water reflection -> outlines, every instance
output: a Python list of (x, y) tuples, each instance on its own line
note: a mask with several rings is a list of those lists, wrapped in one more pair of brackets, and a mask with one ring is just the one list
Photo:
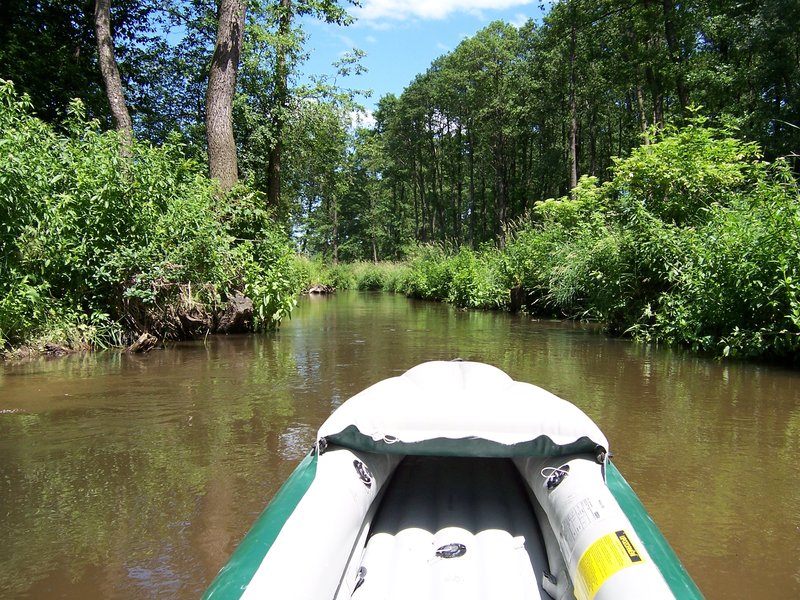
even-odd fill
[(799, 374), (781, 369), (721, 363), (605, 338), (595, 328), (572, 323), (534, 322), (522, 316), (461, 311), (451, 307), (410, 301), (394, 296), (344, 294), (304, 301), (278, 334), (219, 338), (183, 344), (142, 357), (107, 353), (6, 365), (0, 373), (0, 594), (12, 598), (197, 598), (271, 496), (314, 441), (315, 430), (333, 408), (368, 385), (427, 360), (459, 357), (496, 364), (515, 378), (539, 384), (577, 403), (597, 421), (610, 439), (617, 462), (709, 598), (749, 597), (792, 598), (800, 596), (800, 476), (793, 460), (800, 441)]

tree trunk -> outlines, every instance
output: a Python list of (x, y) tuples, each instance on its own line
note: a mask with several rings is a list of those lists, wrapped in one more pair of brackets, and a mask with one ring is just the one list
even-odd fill
[[(454, 234), (457, 245), (461, 246), (463, 242), (462, 235), (462, 215), (463, 193), (463, 152), (458, 152), (457, 157), (457, 163), (455, 179), (456, 181), (455, 204), (454, 229)], [(463, 148), (463, 131), (460, 123), (457, 130), (457, 141), (459, 150)]]
[(504, 165), (498, 181), (498, 199), (497, 212), (498, 226), (497, 235), (498, 245), (500, 249), (504, 249), (506, 245), (506, 230), (508, 206), (508, 184), (505, 172), (505, 167)]
[(433, 232), (428, 230), (428, 226), (430, 222), (430, 208), (428, 205), (427, 193), (425, 187), (426, 186), (424, 172), (424, 166), (421, 149), (417, 149), (418, 154), (417, 165), (418, 170), (417, 175), (417, 184), (419, 192), (421, 233), (418, 238), (424, 243), (428, 242), (428, 236), (433, 236)]
[(123, 147), (123, 154), (129, 155), (133, 136), (132, 122), (126, 104), (120, 74), (115, 60), (110, 18), (110, 0), (96, 0), (94, 16), (100, 67), (115, 128), (120, 131)]
[(470, 210), (469, 233), (469, 246), (474, 249), (476, 248), (476, 225), (477, 221), (476, 206), (475, 177), (474, 141), (472, 128), (468, 128), (468, 135), (469, 181), (469, 200)]
[(338, 200), (335, 195), (331, 202), (332, 214), (332, 240), (333, 262), (334, 264), (338, 264), (339, 260), (338, 253), (339, 246), (338, 241)]
[(570, 52), (569, 60), (570, 62), (570, 89), (569, 100), (570, 122), (570, 190), (574, 189), (577, 185), (578, 177), (577, 134), (578, 125), (576, 89), (577, 81), (576, 62), (577, 28), (573, 15), (573, 20), (571, 29)]
[(639, 119), (640, 129), (643, 139), (644, 145), (649, 145), (650, 143), (648, 130), (649, 128), (647, 121), (646, 109), (645, 108), (643, 94), (641, 86), (637, 82), (636, 89), (636, 97), (639, 114)]
[(416, 172), (417, 168), (415, 159), (412, 159), (412, 185), (411, 185), (413, 197), (414, 209), (414, 233), (415, 241), (420, 241), (420, 212), (418, 195), (416, 179), (417, 179)]
[(272, 207), (278, 207), (280, 203), (281, 185), (281, 178), (282, 140), (288, 106), (288, 63), (287, 59), (288, 45), (287, 40), (291, 32), (292, 8), (292, 0), (280, 0), (279, 37), (276, 60), (275, 100), (273, 104), (273, 130), (275, 142), (270, 150), (268, 165), (268, 205)]
[[(652, 123), (659, 128), (663, 127), (664, 123), (664, 94), (661, 80), (652, 63), (645, 65), (644, 70), (646, 82), (649, 89), (652, 101), (653, 111)], [(660, 42), (657, 38), (657, 34), (654, 30), (656, 23), (650, 23), (650, 27), (644, 42), (645, 47), (650, 56), (658, 49)], [(644, 0), (644, 8), (649, 13), (654, 0)]]
[(683, 60), (676, 36), (675, 25), (675, 9), (673, 0), (663, 0), (662, 4), (663, 8), (665, 37), (671, 61), (675, 69), (675, 82), (682, 113), (686, 115), (686, 110), (689, 103), (689, 94), (683, 73)]
[(596, 112), (592, 111), (590, 120), (589, 135), (590, 158), (589, 165), (589, 174), (592, 176), (596, 176), (597, 168), (597, 117)]
[(237, 153), (233, 130), (232, 108), (236, 85), (236, 78), (243, 40), (246, 6), (246, 0), (222, 0), (220, 5), (216, 45), (210, 69), (206, 105), (206, 119), (209, 173), (212, 178), (218, 178), (222, 193), (229, 191), (238, 181)]

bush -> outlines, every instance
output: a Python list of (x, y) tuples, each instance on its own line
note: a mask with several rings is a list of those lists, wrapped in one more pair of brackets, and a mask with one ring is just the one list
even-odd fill
[(612, 181), (602, 185), (590, 178), (583, 179), (571, 197), (537, 203), (529, 222), (513, 231), (500, 265), (506, 285), (523, 287), (534, 300), (534, 306), (568, 315), (602, 319), (614, 332), (628, 331), (641, 340), (682, 344), (721, 355), (795, 357), (800, 346), (800, 277), (800, 195), (796, 181), (784, 163), (769, 166), (759, 161), (758, 147), (736, 139), (730, 130), (711, 128), (704, 119), (695, 119), (687, 128), (662, 131), (656, 143), (634, 150), (629, 158), (617, 160)]
[(653, 216), (665, 222), (681, 225), (690, 225), (705, 220), (705, 209), (716, 204), (724, 205), (740, 191), (746, 189), (763, 174), (763, 165), (759, 163), (760, 153), (756, 143), (739, 141), (731, 129), (711, 127), (705, 117), (697, 116), (689, 121), (688, 125), (679, 129), (671, 125), (659, 132), (657, 143), (638, 147), (628, 158), (616, 159), (612, 184), (622, 206), (635, 202), (640, 204)]
[(331, 286), (341, 290), (352, 290), (373, 291), (380, 290), (392, 292), (404, 291), (408, 268), (405, 264), (389, 262), (367, 262), (339, 263), (335, 265), (329, 265), (324, 263), (321, 257), (312, 260), (306, 257), (298, 260), (307, 283), (305, 287), (316, 284)]
[(362, 291), (376, 291), (384, 289), (385, 277), (385, 269), (374, 263), (359, 263), (355, 273), (355, 288)]
[(264, 199), (243, 186), (226, 196), (220, 196), (200, 165), (184, 157), (181, 145), (170, 143), (158, 148), (134, 141), (127, 156), (122, 154), (117, 133), (100, 131), (96, 122), (86, 120), (81, 103), (73, 102), (63, 135), (33, 116), (28, 98), (16, 96), (11, 83), (0, 81), (0, 219), (4, 238), (0, 258), (0, 343), (16, 345), (49, 332), (65, 341), (76, 340), (115, 343), (123, 329), (155, 329), (165, 335), (180, 335), (167, 323), (170, 310), (182, 303), (212, 311), (235, 291), (244, 292), (253, 299), (259, 329), (273, 327), (291, 310), (299, 277), (293, 272), (289, 242), (262, 208)]
[(407, 264), (403, 263), (379, 263), (383, 269), (383, 290), (389, 292), (402, 292), (406, 287), (409, 274), (409, 269)]
[(441, 246), (431, 245), (418, 248), (414, 257), (410, 260), (407, 273), (404, 277), (404, 291), (411, 297), (449, 302), (461, 307), (478, 308), (506, 308), (509, 301), (509, 289), (503, 281), (501, 270), (501, 255), (495, 248), (487, 247), (478, 252), (463, 248), (456, 254), (448, 254)]
[(442, 246), (432, 244), (418, 247), (412, 254), (409, 263), (409, 271), (403, 291), (408, 295), (415, 298), (445, 301), (449, 298), (452, 278), (446, 250)]
[(668, 290), (661, 294), (652, 309), (652, 318), (635, 326), (634, 330), (640, 337), (688, 345), (695, 349), (724, 355), (753, 356), (763, 355), (790, 356), (800, 350), (800, 306), (797, 293), (800, 268), (800, 216), (798, 212), (798, 190), (785, 164), (777, 164), (771, 177), (759, 180), (754, 188), (729, 200), (728, 206), (715, 205), (709, 210), (706, 223), (703, 227), (680, 230), (679, 252), (673, 257)]
[(507, 307), (509, 302), (509, 288), (503, 285), (500, 275), (500, 252), (492, 247), (487, 247), (476, 253), (463, 247), (457, 255), (449, 259), (449, 269), (451, 273), (451, 280), (450, 289), (447, 300), (457, 306), (468, 308), (486, 308), (490, 309)]

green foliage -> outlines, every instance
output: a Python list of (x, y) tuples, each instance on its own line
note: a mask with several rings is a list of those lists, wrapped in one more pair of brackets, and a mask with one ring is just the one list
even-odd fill
[[(603, 184), (591, 177), (582, 178), (570, 196), (540, 202), (509, 231), (506, 248), (450, 249), (445, 244), (424, 244), (412, 252), (399, 288), (412, 297), (450, 302), (460, 307), (505, 308), (510, 302), (509, 289), (521, 289), (528, 301), (527, 310), (553, 315), (601, 320), (615, 333), (627, 332), (642, 340), (678, 344), (723, 356), (797, 357), (800, 346), (800, 191), (788, 164), (782, 160), (770, 165), (761, 161), (758, 146), (738, 139), (730, 127), (713, 127), (704, 118), (694, 118), (683, 129), (669, 128), (653, 133), (653, 142), (634, 150), (629, 157), (616, 160), (612, 180)], [(388, 288), (378, 266), (362, 263), (346, 266), (348, 286), (366, 289)]]
[(301, 283), (300, 290), (307, 290), (312, 286), (318, 284), (328, 286), (332, 285), (329, 272), (321, 257), (317, 257), (313, 259), (303, 254), (297, 254), (294, 260), (294, 271), (298, 279)]
[(348, 265), (352, 269), (355, 289), (365, 291), (377, 291), (400, 292), (403, 288), (408, 269), (404, 264), (389, 262), (380, 262), (376, 263), (361, 261)]
[[(378, 180), (384, 192), (382, 202), (397, 201), (415, 218), (411, 228), (399, 217), (395, 226), (413, 233), (416, 242), (477, 246), (486, 241), (505, 243), (504, 231), (531, 211), (534, 200), (573, 194), (570, 201), (540, 208), (538, 216), (568, 225), (582, 220), (583, 186), (570, 190), (582, 175), (602, 181), (613, 177), (620, 193), (638, 197), (652, 214), (664, 221), (682, 224), (688, 217), (705, 218), (699, 209), (722, 201), (751, 179), (757, 151), (771, 160), (787, 156), (796, 172), (800, 139), (800, 65), (796, 50), (800, 45), (800, 4), (795, 0), (766, 0), (762, 2), (630, 2), (619, 0), (567, 0), (551, 3), (542, 21), (517, 27), (495, 21), (439, 58), (409, 84), (399, 97), (385, 96), (376, 112), (378, 144), (384, 155)], [(756, 141), (762, 151), (729, 135), (717, 136), (692, 117), (697, 111), (740, 126), (743, 139)], [(640, 167), (633, 178), (622, 172), (618, 157), (628, 157), (643, 142), (648, 143), (665, 130), (658, 153), (638, 152)], [(600, 188), (598, 201), (615, 199)]]
[[(96, 45), (93, 28), (93, 14), (88, 3), (80, 0), (44, 0), (33, 2), (22, 0), (5, 0), (0, 11), (0, 78), (15, 81), (21, 91), (26, 92), (33, 101), (38, 115), (50, 123), (62, 118), (72, 98), (82, 97), (93, 115), (104, 114), (108, 105), (103, 93), (100, 72), (96, 64)], [(136, 1), (120, 0), (125, 6), (125, 14), (120, 14), (116, 22), (117, 29), (123, 34), (129, 32)]]
[(356, 281), (354, 273), (351, 267), (344, 263), (338, 263), (328, 267), (330, 285), (336, 289), (344, 290), (355, 289), (356, 287)]
[(613, 183), (618, 196), (636, 198), (650, 214), (665, 222), (680, 224), (691, 223), (698, 219), (704, 220), (706, 214), (704, 210), (716, 203), (724, 204), (758, 174), (751, 172), (763, 167), (754, 161), (761, 157), (756, 143), (746, 143), (733, 137), (733, 130), (712, 128), (705, 117), (694, 117), (684, 128), (668, 126), (658, 133), (659, 140), (656, 144), (642, 146), (634, 150), (629, 158), (615, 160)]
[(496, 249), (487, 246), (478, 252), (463, 248), (454, 254), (447, 253), (441, 246), (430, 245), (421, 247), (410, 261), (409, 270), (405, 284), (405, 292), (412, 297), (444, 301), (466, 308), (500, 308), (507, 305), (509, 294), (508, 289), (501, 280), (500, 254)]
[(751, 356), (763, 355), (794, 356), (800, 348), (800, 323), (798, 319), (797, 274), (800, 268), (800, 216), (798, 212), (800, 196), (785, 164), (777, 164), (770, 172), (770, 177), (759, 177), (750, 190), (731, 199), (727, 206), (716, 205), (708, 212), (707, 221), (702, 228), (687, 228), (676, 233), (678, 252), (670, 254), (669, 288), (660, 295), (651, 318), (635, 327), (635, 331), (643, 338), (686, 344), (695, 349), (724, 355)]
[(166, 328), (165, 311), (181, 302), (211, 311), (235, 291), (251, 294), (260, 328), (272, 327), (290, 312), (298, 285), (287, 240), (265, 212), (263, 198), (243, 188), (222, 198), (197, 164), (183, 157), (181, 146), (168, 143), (159, 148), (135, 142), (128, 158), (120, 154), (118, 136), (113, 132), (100, 133), (96, 123), (85, 119), (81, 103), (73, 103), (64, 136), (31, 115), (29, 100), (16, 96), (11, 84), (3, 81), (0, 90), (0, 199), (0, 334), (3, 343), (17, 344), (50, 331), (72, 329), (91, 333), (87, 338), (118, 340), (120, 328)]
[(471, 308), (499, 308), (508, 304), (509, 292), (499, 279), (499, 252), (490, 245), (477, 252), (463, 248), (449, 262), (449, 268), (452, 274), (450, 291), (447, 300), (457, 306)]
[(797, 273), (800, 269), (800, 193), (787, 164), (782, 161), (770, 166), (760, 161), (757, 146), (738, 140), (728, 128), (712, 128), (704, 119), (696, 119), (682, 129), (666, 128), (653, 143), (634, 150), (628, 158), (617, 160), (612, 181), (602, 185), (588, 179), (581, 182), (571, 197), (537, 203), (530, 223), (515, 229), (502, 258), (502, 273), (509, 286), (521, 285), (533, 300), (532, 309), (603, 320), (612, 331), (628, 331), (640, 339), (681, 344), (720, 355), (796, 357), (800, 338)]
[(452, 279), (452, 273), (449, 267), (449, 256), (446, 250), (438, 245), (425, 245), (418, 248), (409, 261), (409, 272), (405, 290), (408, 295), (415, 298), (445, 301), (449, 297)]
[(383, 291), (402, 293), (406, 288), (409, 275), (409, 267), (404, 263), (379, 263), (383, 268)]
[(303, 270), (306, 283), (305, 287), (316, 284), (320, 284), (332, 287), (338, 290), (350, 290), (400, 292), (404, 291), (409, 267), (403, 263), (383, 262), (376, 263), (363, 261), (349, 263), (327, 264), (319, 257), (314, 260), (300, 257), (298, 261)]
[(364, 291), (377, 291), (384, 289), (384, 270), (374, 264), (368, 263), (362, 263), (364, 266), (356, 272), (356, 289)]

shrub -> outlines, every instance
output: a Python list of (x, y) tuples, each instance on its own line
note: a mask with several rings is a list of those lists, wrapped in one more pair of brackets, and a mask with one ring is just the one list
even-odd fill
[(406, 287), (409, 274), (409, 269), (407, 263), (380, 263), (384, 269), (383, 284), (383, 290), (389, 292), (402, 292)]
[(641, 339), (681, 344), (722, 355), (759, 356), (796, 356), (800, 341), (800, 308), (798, 301), (800, 262), (800, 195), (796, 181), (784, 163), (769, 166), (759, 161), (758, 147), (736, 139), (730, 130), (712, 128), (701, 118), (682, 129), (667, 128), (654, 144), (635, 149), (629, 158), (617, 160), (612, 181), (602, 185), (590, 178), (583, 179), (571, 197), (537, 203), (529, 222), (513, 231), (501, 262), (501, 273), (508, 286), (522, 285), (540, 307), (570, 315), (603, 319), (613, 331), (627, 331)]
[(753, 181), (763, 175), (763, 165), (758, 162), (760, 152), (756, 144), (739, 140), (732, 129), (712, 127), (706, 118), (696, 115), (685, 127), (679, 128), (669, 125), (659, 132), (657, 143), (636, 148), (628, 158), (616, 159), (611, 185), (623, 206), (633, 202), (640, 203), (651, 214), (662, 221), (682, 225), (689, 225), (703, 220), (706, 215), (705, 209), (715, 204), (724, 205), (740, 191), (749, 187)]
[(680, 233), (680, 250), (671, 261), (670, 288), (662, 293), (652, 308), (652, 318), (633, 327), (636, 334), (643, 338), (686, 344), (695, 349), (725, 355), (750, 356), (765, 355), (794, 356), (800, 348), (800, 306), (797, 293), (800, 268), (800, 217), (798, 210), (800, 196), (785, 164), (778, 164), (772, 169), (773, 176), (759, 179), (753, 188), (732, 198), (727, 206), (715, 205), (709, 211), (704, 227), (683, 229)]
[(264, 199), (243, 186), (226, 196), (220, 196), (200, 165), (184, 157), (182, 146), (171, 142), (158, 148), (134, 141), (128, 156), (122, 156), (116, 132), (101, 132), (96, 122), (86, 120), (81, 103), (73, 102), (63, 135), (34, 117), (28, 100), (15, 94), (12, 83), (0, 81), (0, 222), (4, 238), (0, 254), (0, 342), (14, 345), (51, 332), (66, 341), (83, 339), (104, 343), (118, 342), (121, 329), (159, 328), (169, 308), (186, 301), (211, 311), (235, 291), (248, 293), (254, 301), (258, 328), (272, 328), (292, 309), (298, 278), (293, 272), (289, 242), (262, 208)]
[(385, 275), (385, 269), (373, 263), (358, 263), (355, 273), (355, 288), (362, 291), (375, 291), (384, 289)]
[(457, 306), (469, 308), (502, 308), (507, 307), (509, 300), (509, 288), (503, 285), (500, 275), (500, 252), (492, 247), (485, 247), (479, 253), (464, 248), (448, 260), (448, 268), (451, 274), (450, 290), (446, 299)]
[(409, 262), (409, 272), (405, 284), (404, 292), (408, 295), (415, 298), (446, 301), (450, 294), (452, 275), (448, 261), (448, 254), (442, 246), (432, 244), (420, 246), (413, 252)]
[(348, 290), (355, 289), (356, 285), (356, 279), (354, 271), (351, 265), (344, 263), (338, 263), (327, 267), (330, 283), (336, 290)]

